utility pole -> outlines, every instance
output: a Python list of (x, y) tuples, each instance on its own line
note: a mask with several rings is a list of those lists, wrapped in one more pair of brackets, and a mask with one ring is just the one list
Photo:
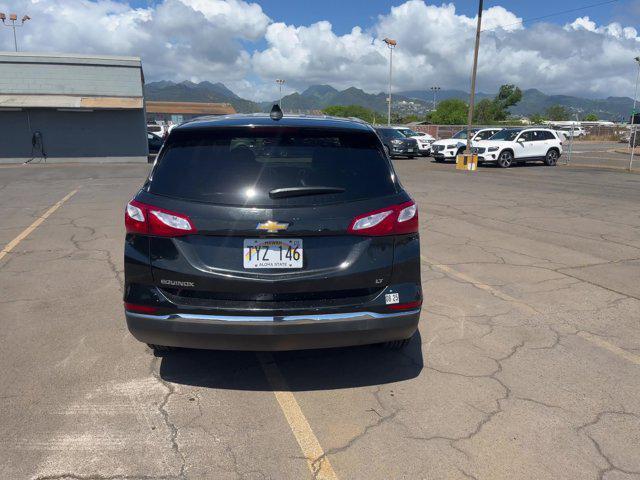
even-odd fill
[(437, 107), (436, 95), (439, 90), (441, 90), (441, 87), (437, 86), (434, 86), (430, 87), (430, 89), (433, 93), (433, 111), (435, 111)]
[(276, 82), (279, 86), (279, 101), (278, 103), (280, 107), (281, 110), (282, 108), (282, 88), (285, 82), (285, 80), (283, 79), (276, 79)]
[(632, 114), (631, 123), (630, 144), (630, 158), (628, 168), (630, 172), (632, 169), (636, 142), (637, 128), (635, 124), (636, 107), (637, 101), (638, 86), (638, 82), (640, 78), (640, 55), (634, 59), (638, 66), (638, 72), (636, 78), (634, 98)]
[(391, 123), (391, 114), (392, 96), (391, 92), (392, 88), (392, 55), (393, 51), (397, 44), (395, 40), (388, 38), (384, 38), (383, 40), (387, 45), (389, 49), (390, 53), (389, 72), (389, 79), (388, 100), (387, 98), (388, 104), (388, 113), (387, 124), (390, 125)]
[(467, 126), (467, 140), (466, 155), (471, 153), (471, 130), (473, 119), (475, 95), (475, 90), (477, 70), (477, 65), (481, 31), (481, 25), (483, 6), (483, 0), (479, 0), (479, 4), (476, 35), (471, 83), (470, 101), (469, 108)]
[(7, 25), (6, 21), (7, 19), (5, 13), (0, 12), (0, 20), (4, 26), (8, 27), (13, 29), (14, 44), (15, 52), (18, 52), (17, 39), (16, 32), (16, 28), (23, 27), (25, 22), (31, 19), (27, 14), (23, 16), (20, 23), (16, 25), (17, 18), (17, 14), (13, 13), (8, 15), (10, 16), (8, 20), (12, 23)]

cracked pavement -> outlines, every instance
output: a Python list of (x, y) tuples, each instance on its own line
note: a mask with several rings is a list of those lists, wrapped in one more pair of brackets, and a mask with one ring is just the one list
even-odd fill
[[(419, 333), (404, 352), (394, 352), (372, 347), (277, 353), (273, 356), (325, 453), (311, 462), (317, 467), (328, 458), (339, 479), (640, 479), (640, 175), (581, 168), (528, 166), (502, 170), (488, 167), (471, 174), (421, 159), (395, 162), (399, 176), (420, 206), (425, 301)], [(256, 479), (307, 478), (313, 477), (254, 352), (181, 351), (158, 358), (128, 334), (121, 307), (123, 208), (148, 171), (145, 165), (35, 165), (0, 168), (0, 244), (4, 246), (73, 188), (79, 191), (0, 261), (0, 359), (1, 369), (0, 396), (0, 478), (61, 479)]]

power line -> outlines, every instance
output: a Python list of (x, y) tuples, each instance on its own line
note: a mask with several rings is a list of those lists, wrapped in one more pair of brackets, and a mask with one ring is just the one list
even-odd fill
[(566, 10), (542, 16), (529, 18), (520, 20), (520, 21), (509, 24), (499, 25), (487, 29), (483, 29), (482, 32), (496, 30), (494, 29), (503, 28), (523, 24), (523, 23), (548, 18), (565, 14), (605, 5), (616, 3), (621, 0), (609, 0), (607, 1), (601, 2), (580, 7)]

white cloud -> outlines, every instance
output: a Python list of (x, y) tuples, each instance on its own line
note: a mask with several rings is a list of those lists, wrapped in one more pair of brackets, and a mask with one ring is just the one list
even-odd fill
[[(394, 53), (394, 90), (425, 89), (435, 84), (445, 88), (468, 89), (477, 19), (459, 14), (453, 3), (435, 5), (419, 0), (409, 0), (378, 17), (372, 28), (366, 32), (357, 27), (345, 35), (336, 35), (327, 21), (307, 26), (294, 26), (281, 23), (270, 25), (267, 30), (267, 48), (253, 55), (253, 71), (264, 78), (283, 76), (293, 84), (302, 86), (314, 83), (328, 83), (338, 87), (354, 85), (373, 92), (386, 91), (388, 78), (388, 52), (381, 39), (388, 36), (399, 41)], [(503, 83), (514, 83), (524, 88), (537, 88), (550, 93), (583, 93), (602, 96), (630, 94), (633, 80), (633, 53), (638, 38), (635, 29), (615, 23), (599, 27), (586, 16), (565, 27), (547, 23), (523, 25), (522, 19), (501, 6), (495, 6), (484, 12), (478, 80), (480, 90), (493, 92)]]
[(569, 24), (565, 25), (565, 30), (570, 31), (576, 31), (583, 30), (604, 35), (608, 35), (617, 38), (621, 38), (640, 41), (637, 30), (632, 27), (623, 27), (619, 22), (613, 22), (607, 25), (598, 27), (596, 23), (587, 16), (578, 18)]
[[(15, 0), (0, 0), (0, 11), (14, 11), (34, 17), (19, 33), (19, 45), (25, 50), (141, 55), (147, 79), (222, 81), (242, 95), (254, 99), (276, 98), (275, 78), (286, 78), (286, 92), (319, 83), (328, 83), (339, 88), (354, 86), (375, 92), (387, 90), (389, 51), (381, 39), (388, 36), (399, 41), (394, 53), (394, 90), (425, 89), (432, 85), (468, 90), (476, 18), (457, 13), (454, 3), (433, 4), (418, 0), (409, 0), (379, 15), (369, 27), (355, 25), (348, 33), (338, 35), (327, 20), (307, 25), (292, 25), (270, 19), (258, 4), (242, 0), (159, 0), (145, 8), (133, 8), (123, 0)], [(510, 82), (525, 88), (535, 87), (550, 93), (590, 93), (595, 96), (631, 95), (634, 78), (634, 58), (639, 40), (637, 29), (615, 22), (600, 26), (586, 16), (562, 26), (548, 23), (522, 24), (522, 19), (502, 6), (493, 6), (484, 12), (478, 81), (480, 90), (495, 91), (500, 84)], [(0, 49), (12, 50), (13, 44), (9, 29), (0, 32)]]
[[(14, 11), (31, 16), (32, 20), (18, 32), (20, 50), (80, 53), (94, 53), (141, 56), (147, 78), (179, 80), (190, 79), (195, 81), (208, 79), (237, 80), (250, 73), (250, 56), (241, 41), (255, 41), (263, 37), (270, 20), (258, 4), (235, 0), (162, 0), (151, 8), (132, 8), (129, 4), (112, 0), (21, 0), (8, 4), (0, 0), (0, 11)], [(0, 32), (0, 50), (13, 50), (13, 42), (8, 30)]]

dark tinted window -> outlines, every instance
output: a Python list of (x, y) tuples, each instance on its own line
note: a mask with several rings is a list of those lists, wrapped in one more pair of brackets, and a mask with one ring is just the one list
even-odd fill
[(506, 129), (499, 131), (491, 137), (491, 140), (497, 140), (512, 141), (516, 139), (521, 130), (517, 129)]
[(484, 140), (488, 139), (492, 136), (498, 131), (496, 130), (485, 130), (487, 131), (482, 131), (477, 134), (474, 138), (474, 140), (478, 141), (479, 140)]
[[(389, 164), (374, 133), (370, 132), (287, 127), (235, 128), (174, 131), (150, 178), (149, 191), (156, 194), (203, 202), (234, 205), (264, 206), (309, 205), (357, 200), (394, 194), (397, 187)], [(345, 191), (273, 199), (269, 192), (276, 188), (319, 187), (336, 187)]]
[(533, 141), (542, 141), (547, 139), (546, 136), (546, 132), (542, 131), (533, 131), (532, 134)]
[(541, 131), (542, 138), (545, 140), (556, 140), (556, 138), (554, 134), (550, 131)]
[(376, 129), (376, 130), (381, 137), (386, 138), (406, 138), (400, 131), (396, 129), (386, 128), (378, 128), (380, 129)]
[[(453, 139), (466, 139), (467, 137), (467, 131), (465, 130), (461, 130), (452, 136)], [(473, 135), (474, 132), (475, 131), (471, 131)]]
[(522, 133), (521, 138), (528, 142), (530, 141), (534, 141), (535, 139), (532, 131), (526, 131)]

